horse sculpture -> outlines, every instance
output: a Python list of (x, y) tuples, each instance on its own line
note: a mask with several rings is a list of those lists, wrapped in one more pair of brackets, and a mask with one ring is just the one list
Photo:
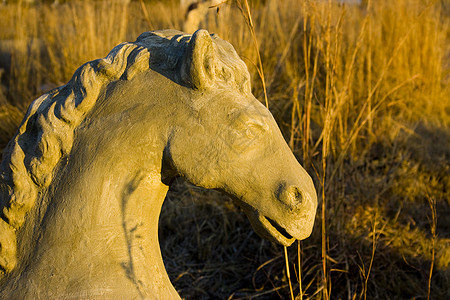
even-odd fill
[(133, 43), (123, 43), (114, 48), (105, 59), (94, 60), (81, 66), (68, 83), (45, 94), (32, 103), (16, 135), (6, 148), (1, 166), (0, 191), (1, 195), (0, 232), (0, 299), (137, 299), (180, 299), (166, 273), (158, 243), (158, 218), (169, 184), (178, 176), (197, 186), (222, 191), (231, 196), (247, 215), (256, 231), (262, 236), (283, 245), (290, 245), (294, 240), (307, 238), (312, 230), (317, 203), (316, 193), (311, 178), (295, 159), (269, 111), (251, 94), (249, 73), (231, 45), (204, 30), (197, 31), (191, 36), (171, 29), (144, 33)]

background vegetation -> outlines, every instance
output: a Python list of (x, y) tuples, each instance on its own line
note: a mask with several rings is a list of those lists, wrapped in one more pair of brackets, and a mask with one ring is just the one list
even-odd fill
[[(450, 6), (448, 1), (414, 0), (370, 0), (357, 4), (343, 4), (336, 1), (267, 0), (250, 2), (251, 20), (243, 0), (221, 7), (218, 14), (212, 10), (202, 26), (231, 42), (248, 66), (253, 78), (253, 92), (263, 103), (265, 98), (260, 74), (262, 66), (269, 107), (298, 159), (314, 178), (320, 201), (314, 232), (310, 238), (286, 250), (257, 237), (245, 217), (227, 198), (213, 191), (202, 190), (177, 180), (164, 203), (160, 223), (161, 248), (170, 277), (181, 296), (187, 299), (389, 299), (450, 299), (450, 90)], [(184, 14), (176, 1), (133, 1), (129, 3), (118, 1), (65, 1), (61, 5), (15, 3), (0, 7), (0, 149), (11, 139), (30, 102), (41, 94), (68, 81), (77, 67), (86, 61), (105, 56), (118, 42), (134, 40), (143, 31), (166, 28), (182, 29)], [(262, 64), (258, 63), (257, 41)]]

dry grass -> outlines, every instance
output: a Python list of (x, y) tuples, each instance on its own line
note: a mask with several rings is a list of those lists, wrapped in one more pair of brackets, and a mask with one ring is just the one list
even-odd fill
[[(321, 203), (312, 237), (302, 242), (301, 248), (289, 247), (288, 252), (290, 270), (286, 273), (284, 250), (257, 237), (240, 211), (221, 195), (178, 182), (172, 187), (163, 209), (160, 223), (161, 245), (169, 275), (180, 294), (187, 299), (291, 299), (290, 284), (297, 299), (411, 299), (446, 299), (450, 298), (450, 118), (449, 82), (450, 58), (450, 7), (446, 1), (398, 0), (363, 1), (362, 5), (340, 5), (334, 1), (268, 1), (250, 2), (254, 34), (247, 26), (237, 6), (222, 7), (218, 16), (211, 14), (204, 26), (231, 42), (248, 65), (252, 74), (254, 94), (264, 103), (264, 89), (260, 79), (264, 78), (268, 103), (294, 153), (314, 178)], [(0, 88), (0, 140), (2, 149), (31, 100), (51, 87), (67, 82), (77, 67), (88, 60), (104, 56), (115, 45), (124, 40), (134, 40), (142, 31), (172, 27), (181, 28), (183, 14), (173, 1), (146, 3), (144, 11), (139, 1), (127, 5), (111, 1), (85, 1), (56, 6), (11, 5), (0, 8), (0, 63), (2, 84)], [(255, 39), (259, 47), (261, 66), (254, 44)]]

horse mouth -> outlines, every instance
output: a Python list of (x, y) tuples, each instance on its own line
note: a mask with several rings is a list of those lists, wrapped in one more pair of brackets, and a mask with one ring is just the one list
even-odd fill
[(277, 242), (285, 246), (290, 246), (296, 239), (291, 235), (282, 227), (275, 221), (271, 219), (260, 214), (258, 218), (261, 224), (270, 235)]
[(284, 237), (288, 239), (292, 239), (293, 238), (285, 229), (280, 226), (273, 220), (267, 217), (265, 217), (274, 228)]

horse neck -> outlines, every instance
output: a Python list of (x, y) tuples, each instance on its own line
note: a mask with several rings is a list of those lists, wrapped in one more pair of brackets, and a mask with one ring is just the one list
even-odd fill
[[(23, 258), (22, 270), (28, 270), (21, 278), (28, 287), (38, 286), (37, 291), (28, 290), (26, 295), (33, 297), (37, 292), (46, 290), (49, 297), (65, 297), (68, 286), (75, 282), (81, 298), (90, 295), (95, 298), (95, 290), (106, 290), (117, 296), (119, 292), (125, 298), (153, 296), (163, 298), (167, 295), (178, 297), (170, 282), (163, 264), (158, 241), (158, 222), (160, 210), (168, 189), (160, 180), (162, 153), (161, 144), (151, 140), (153, 149), (147, 145), (136, 145), (135, 141), (122, 142), (123, 149), (107, 143), (118, 143), (108, 139), (108, 132), (101, 136), (80, 132), (71, 154), (66, 164), (57, 171), (53, 179), (54, 184), (46, 191), (42, 192), (43, 197), (38, 203), (42, 206), (34, 210), (34, 215), (41, 213), (42, 217), (31, 217), (29, 223), (25, 225), (19, 238), (23, 246), (20, 253)], [(31, 243), (26, 241), (38, 240), (32, 249), (26, 249)], [(111, 136), (120, 133), (112, 131)], [(39, 220), (38, 224), (30, 224)], [(110, 149), (116, 149), (115, 153)]]

